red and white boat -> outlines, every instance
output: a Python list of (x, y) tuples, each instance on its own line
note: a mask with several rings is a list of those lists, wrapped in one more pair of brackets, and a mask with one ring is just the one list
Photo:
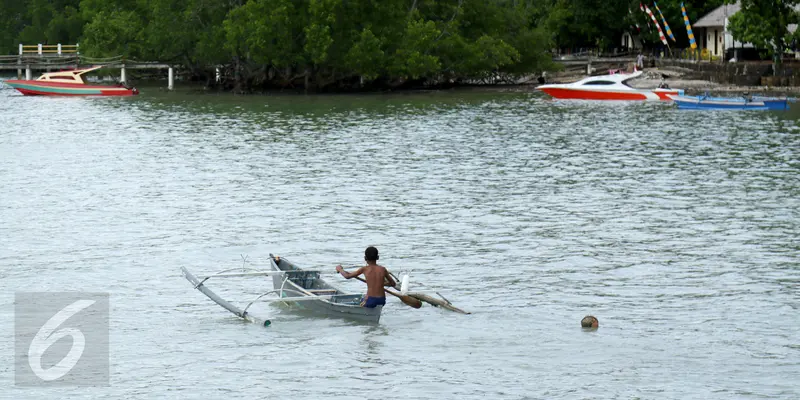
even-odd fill
[(16, 89), (24, 95), (65, 96), (127, 96), (136, 95), (140, 92), (134, 88), (130, 88), (120, 84), (116, 86), (96, 85), (87, 85), (81, 76), (87, 73), (98, 69), (102, 66), (97, 66), (91, 68), (45, 73), (37, 79), (32, 81), (24, 80), (6, 80), (4, 83)]
[(656, 100), (671, 101), (670, 95), (682, 96), (685, 91), (666, 87), (661, 87), (653, 89), (635, 89), (624, 82), (642, 75), (643, 71), (636, 71), (630, 74), (619, 73), (601, 76), (593, 76), (568, 84), (550, 84), (542, 85), (535, 88), (548, 94), (554, 98), (561, 99), (606, 100), (635, 100), (639, 101)]

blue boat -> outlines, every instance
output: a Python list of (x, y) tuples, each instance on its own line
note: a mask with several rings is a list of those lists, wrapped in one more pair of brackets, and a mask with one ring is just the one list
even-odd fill
[(711, 97), (706, 95), (700, 96), (696, 96), (671, 95), (669, 96), (677, 105), (679, 109), (729, 110), (789, 110), (789, 104), (787, 104), (794, 99), (756, 96), (732, 97)]

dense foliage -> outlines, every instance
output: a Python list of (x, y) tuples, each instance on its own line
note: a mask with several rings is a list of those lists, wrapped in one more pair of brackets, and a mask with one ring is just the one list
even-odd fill
[(198, 75), (210, 76), (210, 67), (223, 64), (239, 89), (268, 86), (303, 87), (321, 89), (369, 86), (394, 87), (426, 82), (445, 83), (467, 80), (493, 79), (498, 76), (537, 72), (549, 67), (548, 40), (532, 19), (531, 7), (519, 2), (508, 1), (424, 0), (253, 0), (245, 1), (189, 0), (82, 0), (79, 5), (85, 21), (81, 45), (87, 55), (104, 56), (123, 54), (128, 58), (149, 59), (179, 63), (192, 69)]
[[(356, 87), (392, 87), (482, 80), (489, 81), (552, 69), (551, 49), (586, 47), (608, 49), (619, 46), (621, 32), (638, 32), (648, 46), (658, 46), (657, 36), (635, 0), (193, 0), (0, 0), (0, 48), (4, 54), (14, 54), (18, 43), (80, 43), (82, 54), (97, 57), (124, 55), (128, 59), (161, 61), (183, 66), (195, 76), (211, 80), (215, 67), (222, 66), (229, 85), (241, 90), (270, 86), (324, 89)], [(688, 46), (678, 0), (662, 0), (659, 6), (671, 24), (680, 48)], [(686, 0), (691, 19), (695, 20), (724, 0)]]
[(758, 48), (766, 50), (775, 57), (776, 64), (780, 64), (781, 56), (788, 45), (800, 38), (800, 30), (791, 33), (788, 28), (790, 24), (797, 24), (800, 20), (800, 15), (798, 11), (799, 0), (741, 0), (741, 10), (730, 17), (730, 23), (728, 28), (735, 39), (744, 42), (752, 43)]
[[(656, 14), (653, 0), (645, 1), (634, 0), (626, 1), (588, 0), (545, 0), (537, 4), (544, 4), (541, 22), (557, 47), (562, 48), (588, 47), (606, 49), (620, 46), (620, 36), (622, 32), (630, 32), (641, 39), (647, 48), (662, 47), (657, 31), (648, 15), (640, 10), (640, 4), (646, 5)], [(694, 21), (722, 4), (724, 0), (661, 0), (656, 3), (669, 23), (676, 41), (669, 41), (670, 47), (683, 48), (689, 47), (688, 37), (685, 29), (680, 4), (685, 4), (690, 21)], [(662, 19), (656, 13), (660, 25)]]

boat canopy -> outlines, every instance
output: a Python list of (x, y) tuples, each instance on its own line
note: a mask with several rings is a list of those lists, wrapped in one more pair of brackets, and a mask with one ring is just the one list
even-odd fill
[(636, 71), (630, 74), (622, 73), (608, 75), (594, 76), (585, 78), (573, 83), (579, 85), (604, 85), (625, 84), (626, 81), (636, 78), (642, 75), (644, 71)]
[(72, 83), (85, 84), (82, 78), (83, 74), (102, 68), (102, 66), (96, 66), (90, 68), (70, 70), (68, 71), (51, 72), (42, 74), (37, 80), (38, 81)]

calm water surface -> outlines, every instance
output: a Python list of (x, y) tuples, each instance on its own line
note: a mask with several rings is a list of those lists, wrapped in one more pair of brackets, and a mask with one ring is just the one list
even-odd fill
[[(0, 367), (4, 398), (326, 399), (385, 398), (443, 399), (738, 398), (800, 398), (800, 104), (788, 113), (680, 112), (666, 104), (555, 102), (533, 93), (459, 91), (389, 95), (295, 96), (230, 96), (145, 89), (139, 98), (28, 98), (0, 85), (0, 285)], [(267, 329), (241, 322), (196, 291), (179, 273), (183, 265), (201, 274), (242, 265), (265, 267), (268, 253), (279, 254), (305, 267), (326, 268), (360, 262), (366, 245), (378, 246), (383, 264), (398, 272), (411, 272), (413, 289), (440, 293), (473, 315), (458, 315), (430, 307), (414, 310), (390, 298), (379, 326), (309, 316), (274, 304), (261, 307), (274, 323)], [(14, 385), (14, 293), (18, 291), (89, 291), (111, 293), (111, 384), (106, 388), (27, 388)], [(269, 287), (266, 278), (218, 281), (219, 293), (241, 305)], [(599, 317), (601, 328), (593, 333), (581, 330), (579, 320), (588, 313)], [(348, 290), (363, 291), (362, 283), (330, 277)]]

